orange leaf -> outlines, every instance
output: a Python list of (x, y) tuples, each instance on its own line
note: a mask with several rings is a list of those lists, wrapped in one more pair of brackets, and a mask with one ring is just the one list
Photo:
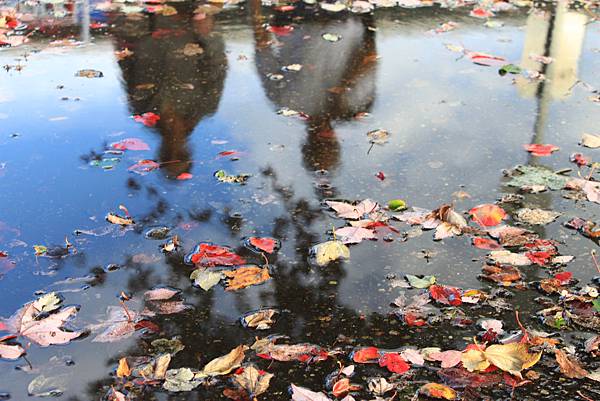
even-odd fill
[(496, 205), (492, 204), (483, 204), (472, 208), (468, 213), (471, 214), (474, 221), (481, 226), (486, 227), (490, 227), (498, 225), (502, 220), (506, 218), (506, 212), (500, 207)]
[(428, 397), (441, 399), (452, 400), (456, 399), (457, 394), (455, 390), (443, 384), (435, 383), (428, 383), (422, 386), (421, 386), (418, 392)]

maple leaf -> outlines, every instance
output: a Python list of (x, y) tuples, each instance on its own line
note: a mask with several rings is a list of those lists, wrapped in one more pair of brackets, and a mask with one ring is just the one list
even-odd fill
[(375, 239), (376, 237), (374, 231), (366, 228), (360, 227), (343, 227), (335, 230), (335, 235), (345, 244), (353, 244), (362, 242), (362, 240), (367, 239)]
[(326, 201), (326, 204), (334, 210), (336, 211), (338, 217), (346, 219), (368, 219), (370, 215), (376, 214), (380, 207), (378, 203), (373, 201), (369, 199), (366, 199), (355, 205), (346, 202), (332, 201)]
[(473, 219), (476, 223), (483, 227), (491, 227), (500, 224), (502, 220), (506, 218), (506, 213), (503, 209), (496, 205), (492, 204), (482, 204), (471, 209), (469, 212)]
[[(155, 126), (160, 119), (160, 116), (152, 112), (147, 112), (140, 115), (134, 115), (133, 117), (134, 121), (139, 122), (143, 124), (148, 127), (152, 127)], [(145, 150), (143, 149), (129, 149), (132, 150)]]
[(526, 151), (530, 152), (534, 156), (550, 156), (554, 152), (559, 150), (559, 147), (549, 144), (527, 144), (523, 145)]
[(122, 151), (126, 150), (141, 151), (150, 150), (149, 145), (142, 140), (138, 138), (126, 138), (119, 141), (111, 144), (112, 149), (122, 150)]
[(228, 247), (214, 245), (209, 243), (199, 243), (189, 254), (185, 256), (185, 262), (188, 264), (194, 264), (197, 266), (205, 267), (222, 266), (232, 266), (241, 265), (246, 263), (245, 259), (236, 254)]
[(65, 344), (79, 337), (84, 333), (81, 331), (71, 331), (65, 330), (64, 325), (68, 320), (75, 316), (79, 308), (75, 306), (71, 306), (60, 309), (53, 308), (51, 313), (44, 312), (36, 308), (36, 300), (25, 305), (6, 321), (6, 326), (10, 332), (26, 337), (35, 343), (43, 347), (55, 344)]
[(249, 237), (245, 242), (248, 247), (252, 250), (259, 252), (263, 252), (271, 254), (280, 248), (280, 242), (276, 239), (268, 237)]

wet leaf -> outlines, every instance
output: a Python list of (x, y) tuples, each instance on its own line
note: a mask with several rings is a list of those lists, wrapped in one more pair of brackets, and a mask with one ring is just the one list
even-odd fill
[(441, 361), (441, 368), (451, 368), (461, 363), (463, 353), (459, 351), (453, 350), (449, 350), (447, 351), (430, 353), (428, 356), (429, 359), (436, 361)]
[(253, 365), (242, 367), (233, 377), (234, 384), (246, 391), (250, 399), (255, 399), (257, 396), (266, 392), (269, 387), (273, 374), (259, 370)]
[(264, 252), (270, 254), (279, 249), (280, 245), (279, 241), (276, 239), (268, 237), (249, 237), (247, 240), (248, 245), (250, 245), (250, 249), (260, 252)]
[(400, 199), (396, 199), (394, 200), (390, 200), (387, 205), (389, 210), (394, 211), (401, 211), (407, 209), (406, 202)]
[(46, 246), (40, 245), (34, 245), (33, 247), (36, 256), (41, 256), (45, 255), (48, 249)]
[(386, 378), (374, 378), (368, 381), (368, 390), (378, 396), (382, 396), (386, 393), (394, 389), (395, 389), (395, 385), (387, 382)]
[(181, 290), (176, 289), (167, 287), (158, 287), (153, 289), (149, 290), (144, 293), (144, 299), (147, 301), (151, 301), (168, 300), (181, 293)]
[(600, 136), (592, 134), (586, 133), (585, 132), (582, 136), (581, 141), (581, 145), (582, 145), (589, 148), (596, 148), (600, 147)]
[(152, 160), (147, 159), (143, 159), (128, 168), (128, 170), (140, 175), (145, 175), (152, 171), (160, 168), (160, 164)]
[(55, 292), (51, 292), (42, 296), (33, 302), (33, 306), (37, 311), (42, 312), (51, 312), (57, 310), (62, 302), (62, 298), (58, 296)]
[(507, 184), (508, 186), (517, 187), (540, 185), (547, 187), (552, 190), (558, 190), (562, 189), (568, 180), (569, 178), (555, 173), (551, 170), (545, 167), (537, 166), (517, 166), (513, 171), (511, 176), (512, 178)]
[(496, 241), (488, 238), (474, 237), (473, 240), (473, 245), (477, 248), (487, 250), (497, 250), (502, 249), (502, 246)]
[(518, 210), (516, 215), (517, 219), (528, 224), (537, 225), (542, 225), (549, 224), (561, 215), (560, 213), (548, 210), (538, 209), (523, 208)]
[(245, 351), (249, 348), (245, 345), (240, 345), (233, 349), (227, 354), (214, 359), (205, 365), (200, 375), (209, 376), (219, 376), (228, 374), (234, 369), (240, 366), (245, 357)]
[(428, 397), (440, 399), (452, 400), (456, 399), (457, 395), (456, 391), (449, 387), (443, 384), (435, 383), (427, 383), (420, 387), (418, 391), (419, 394), (422, 394)]
[(232, 271), (224, 271), (225, 276), (229, 278), (226, 288), (226, 291), (234, 291), (245, 288), (249, 286), (263, 283), (271, 278), (268, 267), (261, 268), (256, 266), (245, 266)]
[(243, 184), (250, 178), (250, 174), (231, 175), (227, 174), (224, 170), (219, 170), (214, 173), (214, 175), (218, 181), (226, 183), (232, 183)]
[(266, 309), (261, 309), (257, 311), (249, 313), (245, 315), (240, 318), (242, 325), (245, 327), (253, 328), (259, 330), (263, 330), (270, 329), (275, 322), (276, 321), (272, 318), (279, 312), (275, 309), (268, 308)]
[[(60, 309), (55, 308), (54, 301), (54, 297), (49, 297), (52, 310), (51, 314), (36, 308), (36, 301), (28, 303), (19, 310), (10, 318), (5, 322), (10, 332), (26, 337), (33, 342), (43, 347), (56, 344), (65, 344), (81, 336), (84, 333), (80, 331), (69, 331), (64, 326), (66, 322), (76, 315), (79, 307), (71, 306)], [(45, 301), (37, 303), (42, 308), (49, 304)]]
[[(160, 116), (152, 112), (147, 112), (140, 115), (134, 115), (133, 117), (134, 121), (139, 122), (148, 127), (153, 127), (157, 124), (160, 119)], [(143, 142), (140, 143), (141, 146), (136, 146), (136, 148), (132, 148), (128, 146), (127, 148), (120, 150), (147, 150), (149, 149), (148, 145), (142, 146)], [(139, 141), (141, 140), (136, 140)]]
[(504, 210), (498, 206), (493, 204), (482, 204), (471, 209), (469, 212), (473, 219), (476, 223), (483, 227), (489, 227), (496, 226), (502, 222), (506, 218), (506, 214)]
[(322, 36), (323, 39), (330, 42), (337, 42), (341, 40), (342, 39), (341, 35), (336, 34), (332, 33), (324, 33)]
[(25, 354), (25, 349), (21, 347), (21, 344), (9, 342), (16, 337), (14, 336), (7, 336), (0, 338), (0, 358), (12, 360), (16, 360)]
[(123, 151), (128, 150), (137, 151), (141, 151), (150, 150), (149, 145), (142, 140), (138, 138), (127, 138), (120, 141), (111, 144), (111, 148)]
[(77, 71), (75, 75), (76, 77), (95, 78), (100, 78), (104, 76), (104, 75), (101, 71), (92, 69), (84, 69)]
[(187, 368), (181, 368), (179, 369), (172, 369), (167, 371), (165, 377), (165, 381), (162, 387), (169, 391), (176, 392), (190, 391), (197, 387), (202, 381), (195, 379), (195, 373), (191, 369)]
[(413, 275), (405, 275), (406, 279), (410, 285), (414, 288), (421, 289), (428, 288), (432, 285), (435, 284), (436, 280), (435, 276), (424, 276), (420, 277)]
[(182, 51), (183, 55), (188, 56), (186, 57), (191, 57), (203, 54), (204, 50), (201, 46), (196, 43), (187, 43), (184, 47)]
[(522, 72), (522, 68), (517, 65), (513, 64), (506, 64), (508, 65), (503, 65), (499, 70), (499, 74), (502, 75), (506, 75), (507, 73), (512, 74), (519, 74)]
[(349, 248), (340, 241), (329, 241), (316, 245), (311, 248), (311, 253), (314, 254), (316, 263), (320, 266), (325, 266), (331, 262), (340, 259), (349, 259), (350, 255)]
[(136, 329), (135, 319), (137, 318), (137, 313), (130, 310), (127, 312), (121, 307), (109, 306), (107, 310), (107, 318), (102, 321), (101, 323), (90, 326), (93, 332), (102, 329), (104, 330), (94, 338), (91, 342), (115, 342), (129, 337), (135, 333)]
[(185, 258), (185, 262), (189, 264), (194, 264), (197, 266), (205, 267), (224, 266), (231, 266), (242, 265), (246, 263), (245, 259), (236, 254), (228, 247), (214, 245), (209, 243), (199, 243)]
[(478, 371), (482, 371), (486, 369), (490, 366), (490, 362), (487, 359), (483, 351), (476, 349), (470, 349), (461, 354), (461, 361), (465, 369), (466, 369), (470, 372)]
[(386, 130), (382, 129), (378, 129), (368, 132), (367, 135), (370, 143), (375, 144), (383, 145), (389, 141), (390, 133)]
[(378, 348), (374, 347), (366, 347), (355, 351), (352, 354), (352, 360), (357, 363), (378, 363), (380, 356), (380, 352)]
[(537, 363), (541, 357), (541, 353), (529, 353), (529, 349), (527, 345), (523, 343), (511, 343), (509, 344), (495, 344), (488, 347), (484, 350), (485, 357), (490, 363), (504, 371), (517, 375), (524, 369), (528, 369)]
[(30, 382), (27, 388), (28, 394), (29, 396), (44, 397), (58, 397), (62, 395), (67, 388), (67, 384), (70, 378), (70, 374), (60, 374), (62, 375), (51, 376), (39, 375)]
[(378, 364), (382, 367), (386, 367), (389, 371), (394, 373), (401, 374), (406, 372), (410, 369), (410, 365), (404, 360), (400, 354), (396, 353), (384, 353), (380, 358)]
[(335, 230), (335, 235), (342, 243), (347, 244), (354, 244), (362, 242), (365, 239), (375, 239), (376, 237), (374, 231), (366, 228), (360, 227), (343, 227)]
[(121, 378), (130, 376), (131, 374), (131, 370), (129, 366), (126, 358), (121, 358), (119, 361), (118, 367), (116, 373), (117, 377)]
[(538, 157), (543, 156), (550, 156), (554, 152), (559, 150), (558, 146), (548, 144), (544, 145), (545, 144), (531, 144), (527, 145), (523, 145), (526, 151), (530, 152), (534, 156)]
[(569, 378), (580, 379), (587, 377), (589, 373), (581, 366), (579, 362), (574, 359), (567, 356), (563, 351), (559, 349), (555, 349), (555, 355), (557, 363), (560, 367), (561, 373)]
[(194, 280), (194, 286), (200, 287), (205, 291), (209, 291), (212, 287), (219, 283), (225, 276), (222, 272), (215, 272), (209, 271), (205, 269), (196, 269), (190, 274), (190, 279)]
[(326, 204), (334, 210), (336, 211), (338, 217), (346, 219), (368, 219), (373, 213), (378, 211), (380, 207), (378, 203), (373, 201), (369, 199), (366, 199), (355, 205), (346, 202), (330, 201), (326, 201)]
[(291, 384), (292, 396), (292, 401), (331, 401), (326, 395), (321, 392), (314, 392), (308, 389), (298, 386)]
[(429, 286), (429, 292), (432, 298), (438, 302), (444, 304), (448, 305), (457, 306), (462, 304), (461, 293), (459, 289), (454, 287), (439, 285), (433, 285)]
[(499, 250), (490, 252), (489, 257), (494, 262), (501, 264), (507, 264), (515, 266), (527, 266), (532, 264), (531, 260), (527, 256), (523, 254), (518, 253), (514, 253), (506, 250)]

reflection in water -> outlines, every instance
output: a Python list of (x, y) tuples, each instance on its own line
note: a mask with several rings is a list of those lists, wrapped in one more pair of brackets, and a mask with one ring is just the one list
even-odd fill
[(159, 154), (159, 161), (164, 164), (161, 170), (174, 179), (178, 174), (191, 171), (191, 153), (188, 146), (188, 138), (200, 120), (216, 112), (222, 95), (227, 68), (224, 42), (220, 36), (213, 32), (215, 22), (212, 14), (200, 19), (194, 17), (194, 5), (187, 3), (176, 3), (177, 15), (168, 17), (152, 13), (148, 18), (138, 19), (119, 16), (115, 22), (117, 27), (114, 32), (117, 48), (131, 50), (133, 54), (119, 61), (128, 95), (128, 101), (134, 115), (153, 111), (161, 117), (155, 128), (162, 138)]
[[(340, 161), (340, 147), (334, 128), (335, 121), (352, 119), (357, 113), (370, 111), (375, 95), (376, 61), (376, 49), (373, 16), (352, 16), (342, 19), (333, 19), (306, 14), (302, 8), (291, 13), (277, 13), (269, 20), (263, 15), (259, 0), (254, 0), (251, 5), (254, 29), (256, 65), (267, 96), (279, 109), (285, 107), (307, 114), (307, 138), (302, 149), (305, 168), (309, 171), (335, 169)], [(301, 22), (293, 24), (294, 29), (290, 34), (277, 36), (268, 32), (268, 26), (284, 26), (293, 22)], [(272, 74), (281, 74), (281, 68), (292, 64), (302, 64), (302, 71), (284, 73), (284, 80), (273, 80), (268, 77)], [(321, 38), (324, 33), (333, 33), (343, 37), (339, 42), (331, 43)]]

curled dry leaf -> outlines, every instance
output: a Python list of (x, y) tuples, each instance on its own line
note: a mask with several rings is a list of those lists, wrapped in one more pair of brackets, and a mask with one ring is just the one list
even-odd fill
[(279, 312), (275, 309), (268, 308), (266, 309), (261, 309), (257, 311), (248, 313), (240, 318), (241, 323), (244, 327), (257, 329), (258, 330), (263, 330), (270, 329), (275, 322), (276, 321), (272, 318)]
[(205, 365), (202, 371), (198, 376), (219, 376), (228, 374), (234, 369), (240, 366), (245, 357), (245, 351), (249, 348), (245, 345), (239, 345), (239, 346), (231, 350), (228, 354), (214, 359)]
[(451, 400), (455, 400), (457, 396), (457, 392), (451, 388), (443, 384), (435, 383), (427, 383), (419, 388), (418, 393), (433, 398)]
[(266, 392), (270, 384), (273, 374), (257, 369), (253, 364), (239, 369), (233, 377), (233, 381), (235, 385), (247, 393), (249, 399), (255, 399), (255, 397)]
[(600, 136), (598, 135), (591, 134), (587, 133), (583, 133), (581, 140), (581, 145), (591, 148), (596, 148), (600, 147)]

